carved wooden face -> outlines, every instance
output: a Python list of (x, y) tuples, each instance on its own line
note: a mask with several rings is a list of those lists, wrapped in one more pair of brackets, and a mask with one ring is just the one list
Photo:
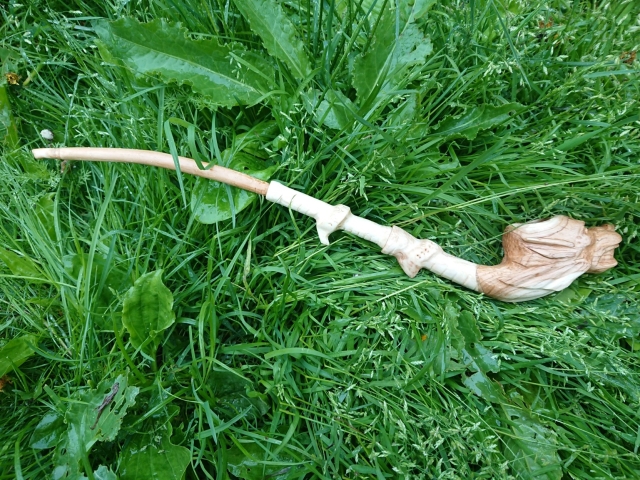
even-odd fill
[(574, 262), (580, 260), (585, 260), (585, 250), (594, 243), (584, 226), (584, 222), (564, 216), (557, 216), (552, 218), (523, 224), (514, 224), (507, 228), (507, 234), (513, 238), (512, 252), (508, 252), (505, 244), (505, 252), (510, 259), (524, 265), (531, 266), (548, 265), (557, 265), (558, 261)]
[(598, 227), (586, 228), (583, 221), (575, 220), (565, 216), (557, 216), (547, 220), (534, 222), (522, 225), (516, 224), (509, 226), (504, 237), (510, 245), (505, 244), (505, 258), (526, 266), (539, 266), (547, 264), (552, 268), (558, 267), (560, 262), (574, 262), (576, 271), (599, 273), (611, 268), (617, 264), (613, 256), (615, 249), (622, 240), (621, 236), (615, 232), (613, 225), (606, 225)]
[(622, 240), (622, 237), (614, 231), (614, 225), (607, 224), (599, 227), (594, 227), (587, 229), (587, 232), (592, 239), (591, 254), (591, 266), (588, 271), (590, 273), (601, 273), (617, 265), (617, 262), (613, 256), (615, 250)]
[(600, 273), (616, 265), (613, 255), (615, 249), (622, 239), (611, 224), (587, 229), (582, 221), (563, 216), (556, 216), (551, 219), (523, 224), (514, 224), (507, 227), (503, 240), (505, 255), (503, 262), (496, 266), (478, 266), (477, 271), (478, 288), (487, 295), (509, 302), (531, 300), (565, 288), (579, 276), (585, 272)]

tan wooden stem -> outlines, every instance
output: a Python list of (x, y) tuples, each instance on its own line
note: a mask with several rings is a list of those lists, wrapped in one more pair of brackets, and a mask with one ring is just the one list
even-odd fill
[[(173, 158), (170, 154), (150, 151), (131, 149), (71, 147), (73, 148), (44, 148), (31, 150), (36, 159), (49, 158), (67, 160), (78, 160), (108, 162), (133, 163), (159, 167), (167, 169), (175, 170), (175, 164)], [(193, 159), (182, 157), (178, 157), (181, 172), (217, 181), (265, 196), (270, 184), (240, 172), (216, 165), (207, 170), (201, 170)]]

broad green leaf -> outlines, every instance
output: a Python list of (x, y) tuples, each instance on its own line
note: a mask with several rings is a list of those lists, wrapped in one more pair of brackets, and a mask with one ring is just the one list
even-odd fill
[(133, 285), (130, 276), (122, 269), (115, 266), (115, 259), (109, 259), (98, 253), (94, 255), (91, 274), (87, 275), (88, 257), (83, 253), (66, 255), (63, 258), (63, 265), (66, 274), (76, 282), (81, 276), (86, 282), (88, 276), (92, 285), (92, 294), (95, 295), (93, 304), (97, 313), (101, 314), (109, 305), (113, 303), (117, 295), (123, 293)]
[(451, 303), (447, 303), (444, 309), (444, 325), (449, 345), (459, 353), (461, 353), (465, 345), (465, 340), (459, 329), (458, 316), (459, 318), (459, 309)]
[(287, 478), (296, 478), (291, 475), (295, 470), (300, 469), (300, 464), (295, 462), (292, 457), (281, 453), (277, 456), (272, 453), (268, 453), (258, 445), (254, 443), (243, 443), (241, 449), (235, 446), (227, 450), (227, 465), (230, 472), (235, 476), (241, 479), (248, 480), (261, 480), (267, 478), (277, 480), (283, 480)]
[(398, 89), (404, 88), (408, 79), (407, 73), (410, 67), (423, 64), (433, 49), (430, 39), (426, 37), (415, 22), (419, 18), (425, 14), (428, 9), (434, 2), (429, 0), (422, 1), (418, 0), (410, 7), (407, 2), (399, 2), (399, 33), (396, 39), (396, 23), (397, 17), (395, 8), (386, 8), (383, 12), (372, 42), (367, 52), (356, 59), (353, 65), (353, 85), (357, 92), (359, 103), (362, 106), (373, 100), (372, 93), (377, 97), (389, 94)]
[(474, 317), (470, 312), (466, 311), (461, 313), (458, 319), (459, 329), (465, 341), (465, 346), (462, 351), (464, 361), (468, 364), (471, 363), (474, 369), (486, 373), (490, 371), (496, 373), (499, 371), (499, 363), (495, 355), (481, 343), (482, 336), (478, 328)]
[(392, 126), (396, 126), (411, 125), (414, 121), (417, 109), (417, 94), (412, 94), (407, 96), (405, 100), (399, 104), (396, 110), (389, 115), (389, 124)]
[[(213, 223), (231, 218), (256, 199), (257, 195), (246, 191), (208, 180), (199, 178), (192, 193), (191, 204), (191, 211), (201, 223)], [(222, 165), (242, 172), (262, 180), (268, 180), (275, 170), (276, 166), (270, 166), (260, 159), (264, 154), (263, 144), (270, 143), (277, 130), (277, 125), (273, 122), (263, 122), (250, 130), (234, 138), (233, 145), (221, 153)]]
[(64, 422), (64, 417), (56, 412), (52, 412), (46, 414), (38, 424), (33, 433), (31, 439), (30, 446), (35, 449), (45, 449), (55, 447), (66, 430), (66, 426)]
[(261, 38), (268, 52), (286, 64), (297, 79), (305, 79), (311, 72), (308, 58), (304, 50), (303, 42), (298, 38), (296, 28), (284, 11), (277, 0), (234, 0), (234, 3), (243, 16), (248, 20), (252, 30)]
[(23, 364), (28, 358), (34, 354), (33, 346), (37, 345), (38, 341), (36, 336), (32, 335), (25, 335), (12, 339), (0, 348), (0, 377)]
[(491, 372), (496, 373), (500, 371), (500, 364), (495, 354), (491, 350), (486, 348), (481, 342), (475, 342), (474, 344), (466, 346), (463, 350), (463, 359), (466, 364), (471, 363), (474, 370), (478, 370), (486, 374), (486, 373)]
[(9, 149), (13, 149), (19, 147), (19, 141), (17, 127), (12, 112), (7, 92), (7, 89), (5, 85), (0, 84), (0, 145), (5, 144)]
[[(105, 380), (94, 390), (78, 391), (74, 394), (64, 417), (67, 428), (66, 433), (56, 447), (54, 462), (55, 467), (52, 476), (55, 480), (67, 478), (76, 478), (80, 476), (82, 459), (88, 456), (91, 448), (98, 441), (112, 442), (116, 438), (128, 408), (135, 403), (135, 399), (139, 392), (139, 387), (129, 386), (126, 375), (120, 375), (114, 380)], [(113, 391), (114, 383), (118, 383), (118, 390), (112, 401), (105, 406), (101, 414), (99, 408), (107, 397)]]
[(476, 395), (492, 403), (507, 403), (508, 401), (504, 392), (500, 385), (487, 377), (481, 370), (464, 379), (464, 385), (472, 391)]
[(141, 276), (125, 294), (122, 316), (122, 322), (129, 333), (132, 345), (137, 348), (147, 342), (143, 349), (148, 355), (153, 356), (160, 342), (162, 332), (173, 324), (175, 320), (175, 315), (172, 309), (173, 303), (173, 297), (171, 292), (162, 282), (162, 270), (157, 270)]
[(241, 412), (247, 412), (247, 417), (259, 418), (268, 411), (268, 405), (263, 399), (261, 394), (253, 390), (251, 382), (236, 374), (226, 371), (214, 371), (208, 378), (208, 382), (216, 397), (216, 411), (223, 419), (227, 420), (233, 418)]
[[(13, 167), (17, 167), (24, 171), (25, 177), (34, 180), (38, 182), (44, 181), (47, 182), (52, 180), (52, 173), (46, 163), (39, 160), (34, 159), (33, 155), (27, 149), (14, 149), (10, 154), (3, 157), (3, 162), (5, 162)], [(2, 143), (2, 139), (0, 137), (0, 147)]]
[(214, 370), (208, 378), (208, 382), (212, 390), (215, 394), (217, 398), (235, 394), (241, 392), (245, 392), (246, 388), (251, 386), (251, 382), (243, 377), (239, 374), (235, 374), (226, 370), (222, 371)]
[(470, 140), (474, 139), (480, 130), (484, 130), (505, 122), (524, 109), (523, 105), (516, 103), (509, 103), (499, 106), (483, 105), (469, 109), (466, 113), (460, 116), (448, 116), (443, 119), (429, 135), (443, 137), (446, 139), (463, 136)]
[(94, 472), (94, 476), (95, 480), (118, 480), (118, 478), (116, 474), (107, 467), (100, 465), (96, 471)]
[(530, 414), (524, 410), (506, 407), (506, 412), (511, 420), (513, 435), (506, 440), (505, 451), (505, 456), (511, 460), (513, 471), (518, 473), (519, 478), (535, 480), (558, 480), (563, 478), (562, 465), (561, 460), (557, 452), (557, 442), (556, 433), (541, 424)]
[(158, 74), (166, 82), (185, 83), (191, 85), (194, 91), (207, 97), (216, 104), (229, 107), (241, 104), (251, 105), (257, 103), (263, 95), (271, 90), (269, 86), (273, 83), (274, 73), (272, 67), (259, 56), (245, 50), (240, 45), (226, 46), (219, 45), (217, 40), (194, 40), (187, 38), (185, 29), (161, 19), (143, 24), (131, 18), (123, 18), (114, 22), (100, 21), (95, 23), (94, 28), (102, 43), (102, 47), (138, 75), (149, 75)]
[(138, 435), (129, 444), (127, 449), (123, 452), (121, 464), (118, 471), (121, 480), (181, 480), (191, 460), (190, 450), (185, 447), (174, 445), (170, 442), (170, 433), (166, 430), (160, 441), (151, 440), (149, 435)]
[[(196, 219), (202, 223), (210, 224), (229, 219), (247, 207), (257, 198), (256, 194), (237, 188), (228, 186), (214, 181), (198, 178), (192, 193), (191, 204), (191, 209)], [(237, 152), (229, 162), (228, 167), (262, 180), (268, 180), (275, 171), (277, 166), (266, 166), (264, 162), (243, 152)], [(222, 153), (223, 161), (226, 165), (232, 153), (230, 148)]]
[(27, 277), (27, 280), (39, 282), (46, 282), (46, 280), (34, 262), (29, 258), (25, 256), (22, 256), (0, 247), (0, 261), (4, 262), (13, 274), (20, 277)]
[(320, 92), (312, 89), (309, 93), (302, 96), (305, 106), (308, 112), (314, 115), (315, 121), (320, 125), (324, 125), (330, 128), (340, 130), (345, 128), (352, 124), (354, 120), (353, 112), (356, 108), (349, 99), (341, 93), (329, 89), (325, 94), (324, 99), (320, 100)]
[(482, 336), (477, 325), (472, 313), (467, 311), (463, 311), (459, 316), (458, 320), (458, 327), (460, 331), (464, 338), (466, 346), (470, 346), (472, 344), (481, 340)]
[(55, 240), (56, 238), (54, 219), (55, 214), (54, 209), (55, 205), (54, 201), (55, 193), (49, 193), (40, 198), (38, 202), (36, 203), (35, 208), (36, 217), (47, 233), (50, 239)]

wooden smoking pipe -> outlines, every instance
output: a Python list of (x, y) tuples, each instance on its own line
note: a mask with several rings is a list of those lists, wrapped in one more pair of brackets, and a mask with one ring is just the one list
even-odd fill
[[(394, 255), (407, 275), (413, 279), (422, 267), (468, 288), (506, 302), (517, 302), (535, 299), (564, 289), (583, 273), (601, 273), (617, 265), (613, 255), (622, 238), (610, 224), (586, 229), (584, 222), (564, 216), (556, 216), (549, 219), (507, 226), (503, 237), (504, 259), (498, 266), (482, 266), (445, 253), (440, 246), (429, 240), (420, 240), (398, 227), (383, 226), (369, 220), (353, 215), (345, 204), (333, 206), (274, 181), (268, 183), (239, 172), (217, 165), (207, 170), (199, 169), (195, 160), (178, 156), (180, 171), (224, 183), (262, 195), (268, 200), (309, 216), (315, 219), (320, 242), (329, 245), (328, 235), (337, 230), (343, 230), (377, 244), (385, 254)], [(127, 149), (78, 147), (74, 148), (46, 148), (32, 150), (35, 158), (135, 163), (176, 170), (172, 155), (157, 152)]]

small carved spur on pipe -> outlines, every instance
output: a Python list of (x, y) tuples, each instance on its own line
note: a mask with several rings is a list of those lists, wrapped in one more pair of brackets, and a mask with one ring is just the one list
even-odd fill
[[(586, 229), (584, 222), (564, 216), (556, 216), (546, 220), (507, 226), (503, 238), (505, 257), (499, 265), (493, 266), (478, 265), (445, 253), (437, 244), (429, 240), (420, 240), (398, 227), (383, 226), (352, 214), (346, 205), (333, 206), (274, 181), (268, 183), (225, 167), (215, 166), (206, 170), (199, 169), (195, 160), (178, 156), (180, 171), (218, 181), (262, 195), (268, 200), (309, 216), (315, 219), (320, 242), (329, 245), (329, 235), (336, 230), (344, 230), (378, 245), (383, 253), (395, 256), (406, 274), (413, 279), (422, 267), (468, 288), (506, 302), (517, 302), (535, 299), (565, 289), (582, 273), (601, 273), (617, 265), (613, 255), (622, 238), (610, 224)], [(169, 154), (140, 150), (78, 147), (74, 148), (46, 148), (32, 150), (35, 158), (135, 163), (176, 170), (173, 157)]]

